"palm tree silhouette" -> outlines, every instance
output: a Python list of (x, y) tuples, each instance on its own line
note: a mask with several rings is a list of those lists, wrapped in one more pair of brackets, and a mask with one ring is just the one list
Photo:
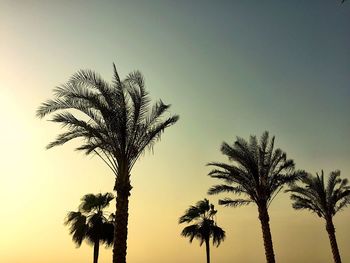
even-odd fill
[(194, 221), (195, 223), (184, 228), (181, 234), (182, 236), (190, 238), (190, 242), (192, 242), (194, 238), (198, 239), (200, 242), (200, 247), (205, 241), (206, 249), (206, 255), (207, 263), (210, 263), (210, 239), (212, 237), (214, 245), (219, 246), (221, 242), (225, 239), (225, 231), (216, 224), (214, 217), (217, 212), (214, 208), (214, 204), (209, 204), (209, 202), (206, 198), (204, 200), (197, 202), (195, 206), (190, 206), (190, 208), (186, 211), (184, 215), (179, 218), (179, 223), (190, 223)]
[(142, 74), (138, 71), (130, 73), (122, 82), (113, 63), (114, 75), (112, 84), (107, 83), (96, 73), (90, 70), (82, 70), (75, 73), (67, 83), (54, 89), (55, 98), (42, 103), (37, 112), (37, 116), (41, 118), (49, 114), (60, 111), (52, 116), (51, 121), (59, 123), (69, 131), (61, 134), (46, 147), (49, 148), (63, 144), (75, 138), (82, 138), (85, 142), (76, 150), (83, 151), (87, 154), (95, 154), (102, 159), (115, 175), (116, 206), (115, 221), (115, 232), (113, 252), (113, 263), (126, 263), (127, 242), (128, 210), (130, 192), (132, 188), (130, 181), (131, 170), (137, 160), (147, 147), (151, 149), (155, 142), (159, 140), (164, 129), (176, 123), (179, 117), (175, 115), (162, 120), (164, 113), (171, 107), (158, 100), (151, 108), (149, 95), (145, 88), (145, 83)]
[(301, 187), (295, 184), (286, 192), (291, 192), (291, 198), (293, 201), (293, 208), (298, 210), (303, 209), (307, 209), (321, 217), (326, 221), (326, 228), (329, 238), (333, 256), (335, 263), (341, 263), (341, 260), (335, 234), (335, 228), (333, 222), (333, 218), (337, 212), (341, 210), (349, 204), (350, 204), (350, 187), (347, 179), (341, 179), (339, 170), (330, 173), (327, 184), (324, 181), (324, 175), (323, 170), (320, 175), (316, 173), (316, 176), (309, 174), (300, 180), (303, 184)]
[(274, 263), (275, 259), (269, 221), (268, 207), (285, 184), (292, 183), (302, 175), (302, 171), (294, 172), (294, 164), (293, 160), (287, 159), (286, 153), (279, 149), (274, 149), (274, 136), (270, 141), (268, 132), (264, 132), (259, 143), (255, 136), (250, 136), (249, 142), (238, 136), (232, 147), (225, 142), (221, 145), (221, 152), (228, 157), (229, 160), (235, 162), (232, 164), (213, 162), (208, 165), (217, 167), (208, 174), (212, 177), (223, 180), (226, 184), (216, 185), (209, 189), (208, 194), (231, 193), (237, 195), (245, 195), (245, 199), (238, 198), (236, 199), (226, 198), (219, 200), (219, 204), (222, 205), (235, 207), (254, 203), (258, 206), (259, 219), (261, 223), (265, 250), (266, 259), (268, 263)]
[(73, 211), (69, 212), (65, 221), (65, 225), (70, 225), (70, 233), (72, 236), (72, 240), (80, 247), (84, 239), (94, 246), (93, 253), (93, 263), (97, 263), (98, 261), (100, 243), (110, 246), (113, 244), (114, 227), (114, 223), (106, 218), (102, 210), (106, 208), (114, 197), (111, 193), (100, 194), (100, 193), (96, 195), (92, 194), (88, 194), (83, 197), (78, 211)]

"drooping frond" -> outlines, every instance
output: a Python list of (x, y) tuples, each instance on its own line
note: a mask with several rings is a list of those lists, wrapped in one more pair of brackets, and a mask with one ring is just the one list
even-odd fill
[(216, 225), (214, 224), (212, 227), (211, 231), (211, 235), (213, 240), (213, 244), (217, 246), (218, 247), (221, 243), (221, 242), (225, 240), (226, 235), (224, 230)]
[(176, 115), (169, 118), (150, 127), (142, 126), (136, 129), (137, 134), (135, 136), (133, 141), (128, 146), (127, 155), (131, 161), (130, 166), (130, 170), (138, 158), (144, 151), (147, 147), (151, 149), (156, 141), (160, 140), (162, 132), (167, 128), (171, 126), (177, 122), (180, 117)]
[(220, 199), (219, 202), (220, 205), (235, 207), (247, 205), (254, 201), (246, 199), (239, 199), (223, 198), (225, 199)]
[(246, 194), (246, 193), (245, 189), (239, 186), (235, 187), (227, 185), (222, 184), (220, 185), (216, 185), (211, 187), (208, 191), (208, 193), (209, 195), (223, 193), (228, 192), (226, 193), (231, 193), (239, 195), (243, 193)]
[[(237, 187), (242, 189), (241, 193), (244, 193), (248, 195), (251, 200), (257, 200), (257, 194), (255, 185), (255, 181), (243, 168), (239, 167), (232, 166), (221, 163), (209, 163), (208, 165), (217, 167), (223, 169), (213, 169), (209, 174), (210, 177), (223, 180), (226, 184), (230, 184), (226, 186), (230, 188), (233, 183)], [(217, 194), (215, 191), (208, 194)]]
[(73, 212), (69, 212), (65, 221), (66, 225), (70, 224), (70, 233), (72, 236), (72, 240), (76, 243), (79, 248), (86, 236), (88, 227), (86, 221), (87, 219), (85, 215), (84, 215), (80, 212), (75, 212), (71, 211)]
[(113, 198), (113, 194), (109, 193), (104, 194), (100, 193), (96, 195), (92, 194), (88, 194), (83, 196), (82, 201), (77, 212), (73, 211), (69, 212), (65, 220), (65, 224), (70, 226), (70, 233), (74, 242), (78, 245), (79, 247), (84, 239), (91, 245), (97, 242), (100, 242), (106, 244), (106, 246), (110, 246), (113, 242), (114, 230), (114, 226), (113, 219), (111, 220), (107, 219), (104, 215), (103, 209), (107, 207)]
[(185, 237), (189, 237), (190, 242), (192, 242), (195, 237), (200, 239), (202, 245), (203, 241), (203, 237), (201, 237), (198, 231), (198, 225), (194, 225), (196, 224), (188, 226), (187, 226), (182, 230), (181, 235)]

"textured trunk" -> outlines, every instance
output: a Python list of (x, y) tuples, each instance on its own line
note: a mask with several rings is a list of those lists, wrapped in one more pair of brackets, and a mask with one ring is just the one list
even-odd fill
[(99, 249), (99, 241), (95, 241), (94, 245), (93, 254), (93, 263), (98, 263)]
[(125, 176), (120, 178), (128, 178), (124, 181), (116, 181), (115, 191), (117, 191), (116, 202), (115, 227), (114, 232), (113, 258), (113, 263), (126, 263), (127, 246), (128, 222), (128, 211), (129, 199), (131, 187), (128, 174)]
[(263, 236), (264, 244), (266, 259), (267, 263), (275, 263), (275, 257), (274, 253), (272, 240), (269, 222), (269, 217), (267, 209), (265, 205), (261, 205), (263, 206), (259, 206), (259, 219), (261, 223), (261, 225)]
[(205, 241), (206, 249), (206, 255), (207, 263), (210, 263), (210, 246), (209, 239), (208, 237)]
[(328, 233), (331, 247), (334, 261), (336, 263), (341, 263), (341, 260), (339, 251), (336, 239), (335, 232), (335, 228), (332, 221), (332, 218), (330, 218), (326, 220), (326, 229)]

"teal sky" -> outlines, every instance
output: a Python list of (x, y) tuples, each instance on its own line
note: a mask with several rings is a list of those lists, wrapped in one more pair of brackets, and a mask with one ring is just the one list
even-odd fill
[[(191, 204), (204, 197), (207, 189), (215, 182), (206, 176), (209, 170), (204, 164), (211, 161), (225, 161), (218, 150), (223, 141), (232, 142), (237, 135), (246, 138), (251, 134), (261, 135), (265, 129), (277, 137), (277, 145), (287, 152), (289, 157), (294, 159), (298, 167), (314, 173), (323, 169), (327, 172), (340, 168), (344, 177), (350, 178), (350, 117), (350, 1), (341, 5), (337, 0), (231, 1), (14, 1), (1, 0), (0, 5), (0, 73), (1, 109), (9, 125), (2, 125), (3, 163), (0, 176), (11, 173), (14, 193), (32, 195), (26, 186), (17, 191), (15, 185), (24, 179), (22, 170), (17, 170), (8, 162), (11, 145), (6, 136), (16, 139), (23, 150), (15, 154), (19, 162), (29, 159), (31, 164), (29, 186), (39, 181), (46, 187), (46, 180), (52, 180), (63, 187), (68, 177), (59, 178), (62, 168), (79, 187), (67, 186), (67, 192), (79, 191), (68, 195), (71, 199), (60, 204), (54, 196), (47, 197), (54, 204), (50, 207), (58, 220), (50, 228), (58, 229), (66, 239), (62, 242), (72, 250), (66, 253), (77, 253), (62, 223), (66, 210), (75, 209), (80, 197), (89, 191), (112, 191), (110, 183), (113, 178), (99, 161), (73, 152), (73, 144), (56, 150), (44, 151), (44, 146), (60, 131), (54, 125), (35, 119), (35, 110), (42, 101), (50, 97), (55, 86), (66, 81), (73, 73), (82, 68), (94, 69), (110, 81), (112, 74), (112, 63), (115, 62), (122, 76), (138, 68), (145, 76), (147, 87), (152, 97), (172, 104), (171, 112), (181, 115), (180, 123), (165, 132), (161, 143), (157, 144), (153, 155), (146, 155), (135, 168), (133, 178), (134, 214), (130, 229), (137, 229), (142, 224), (138, 219), (147, 209), (141, 208), (137, 198), (148, 202), (146, 208), (159, 210), (166, 202), (173, 204), (164, 210), (169, 213), (164, 220), (164, 226), (173, 228), (174, 241), (164, 233), (160, 237), (180, 246), (185, 252), (179, 263), (204, 259), (204, 248), (200, 250), (197, 243), (190, 246), (187, 241), (178, 236), (181, 228), (177, 226), (177, 217)], [(229, 237), (221, 249), (223, 257), (217, 262), (229, 262), (236, 256), (241, 262), (259, 262), (249, 257), (244, 260), (245, 245), (232, 252), (237, 243), (249, 244), (249, 233), (245, 238)], [(254, 208), (220, 209), (226, 229), (245, 228), (237, 223), (233, 224), (232, 216), (257, 219)], [(284, 251), (282, 241), (289, 242), (278, 230), (289, 226), (277, 223), (272, 234), (277, 247), (277, 256), (287, 262), (310, 262), (306, 252), (303, 259), (296, 260), (291, 253)], [(306, 220), (319, 220), (313, 216), (293, 211), (284, 194), (275, 206), (276, 221), (288, 222), (288, 216), (299, 215)], [(137, 233), (131, 230), (129, 245), (129, 262), (144, 262), (139, 255), (149, 250), (135, 249), (146, 245), (137, 239)], [(257, 256), (263, 259), (262, 243), (260, 230), (257, 224), (250, 234), (258, 249)], [(350, 243), (350, 238), (344, 235), (338, 240), (346, 260), (350, 260), (350, 252), (344, 252)], [(77, 172), (87, 173), (94, 181), (94, 185), (82, 182), (82, 176), (74, 177)], [(350, 236), (348, 219), (343, 216), (338, 225)], [(326, 257), (331, 257), (326, 237), (321, 245)], [(6, 253), (7, 263), (22, 262), (19, 258)], [(4, 179), (3, 188), (10, 194), (10, 184)], [(168, 248), (166, 252), (176, 258), (179, 253)], [(152, 262), (168, 262), (161, 255)], [(316, 233), (324, 238), (324, 226), (320, 223), (322, 230)], [(85, 166), (94, 164), (94, 170), (84, 170)], [(16, 204), (13, 216), (22, 207)], [(64, 159), (71, 155), (77, 163)], [(44, 163), (52, 165), (44, 169), (39, 167)], [(151, 189), (163, 189), (158, 195)], [(186, 253), (193, 253), (193, 258), (186, 258)], [(65, 257), (66, 262), (79, 262)], [(18, 249), (7, 245), (8, 251)], [(65, 169), (57, 163), (65, 162)], [(40, 262), (33, 255), (32, 262)], [(149, 225), (154, 220), (149, 214)], [(55, 194), (62, 194), (57, 187)], [(349, 218), (349, 210), (343, 213)]]

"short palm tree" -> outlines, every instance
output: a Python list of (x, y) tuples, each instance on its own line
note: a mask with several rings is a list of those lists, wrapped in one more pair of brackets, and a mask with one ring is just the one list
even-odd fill
[(88, 194), (83, 197), (78, 211), (73, 211), (69, 212), (65, 221), (65, 225), (70, 225), (70, 233), (72, 236), (72, 240), (80, 247), (84, 239), (94, 246), (93, 255), (93, 263), (97, 263), (98, 261), (100, 243), (110, 246), (113, 244), (114, 227), (114, 223), (105, 216), (103, 209), (106, 208), (114, 197), (111, 193), (100, 194), (95, 195), (93, 194)]
[(224, 142), (221, 147), (221, 152), (228, 157), (228, 159), (234, 163), (229, 164), (217, 162), (207, 164), (216, 168), (208, 174), (213, 178), (223, 180), (226, 184), (215, 185), (209, 189), (208, 194), (230, 193), (236, 195), (244, 195), (245, 199), (239, 198), (234, 199), (228, 198), (219, 200), (219, 204), (234, 207), (255, 203), (257, 206), (262, 229), (266, 259), (268, 263), (274, 263), (275, 259), (269, 221), (268, 207), (284, 185), (294, 182), (300, 176), (301, 172), (294, 172), (294, 161), (287, 158), (286, 153), (279, 149), (274, 149), (274, 136), (270, 141), (268, 132), (264, 132), (259, 143), (255, 136), (251, 136), (248, 142), (239, 136), (232, 146)]
[(181, 234), (185, 237), (189, 237), (191, 243), (195, 237), (199, 240), (201, 246), (204, 242), (206, 246), (206, 255), (207, 263), (210, 263), (210, 239), (212, 238), (214, 245), (219, 246), (221, 242), (225, 239), (225, 231), (216, 224), (214, 217), (217, 212), (214, 208), (214, 205), (209, 203), (210, 202), (206, 199), (198, 202), (195, 206), (191, 206), (179, 220), (179, 223), (189, 223), (193, 222), (195, 223), (184, 228)]
[(127, 242), (128, 210), (130, 192), (132, 188), (130, 181), (131, 171), (135, 163), (147, 147), (151, 149), (155, 142), (159, 140), (164, 129), (176, 123), (179, 117), (176, 115), (168, 117), (164, 120), (163, 116), (170, 106), (160, 101), (151, 106), (149, 94), (145, 89), (145, 83), (142, 74), (138, 71), (130, 73), (122, 82), (113, 63), (114, 74), (112, 84), (107, 83), (95, 72), (88, 70), (82, 70), (74, 74), (68, 82), (54, 89), (54, 99), (44, 102), (37, 111), (37, 116), (41, 118), (47, 115), (55, 113), (50, 121), (60, 123), (68, 131), (61, 134), (46, 147), (49, 148), (64, 144), (72, 139), (79, 138), (83, 139), (83, 144), (76, 150), (83, 151), (87, 154), (95, 154), (102, 159), (115, 175), (116, 206), (115, 221), (115, 232), (113, 252), (113, 263), (126, 263)]
[(320, 175), (316, 173), (316, 177), (310, 174), (301, 179), (302, 187), (295, 184), (287, 191), (292, 193), (291, 198), (293, 201), (293, 208), (298, 210), (305, 209), (317, 214), (318, 216), (323, 218), (326, 222), (326, 228), (329, 238), (334, 260), (335, 263), (341, 263), (341, 260), (335, 234), (335, 228), (333, 222), (333, 218), (337, 212), (341, 210), (349, 204), (350, 204), (350, 187), (347, 179), (341, 179), (339, 170), (330, 173), (327, 183), (324, 180), (323, 170)]

